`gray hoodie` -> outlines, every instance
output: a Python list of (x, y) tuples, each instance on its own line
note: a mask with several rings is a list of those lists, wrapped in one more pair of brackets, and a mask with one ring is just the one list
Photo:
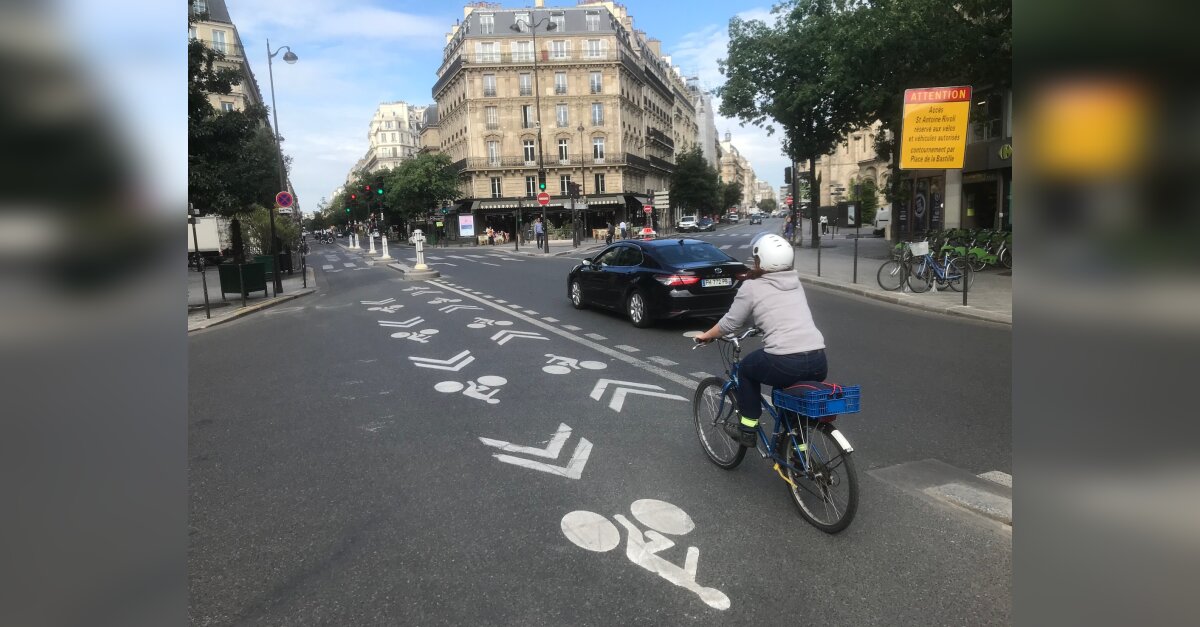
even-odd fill
[(825, 348), (823, 337), (816, 327), (798, 276), (792, 270), (766, 274), (758, 279), (745, 281), (740, 287), (730, 310), (719, 321), (720, 331), (730, 335), (751, 326), (757, 326), (764, 331), (763, 340), (765, 352), (776, 355), (785, 355)]

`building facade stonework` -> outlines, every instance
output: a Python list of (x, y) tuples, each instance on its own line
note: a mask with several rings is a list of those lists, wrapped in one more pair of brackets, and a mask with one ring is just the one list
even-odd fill
[(372, 172), (385, 168), (394, 168), (404, 161), (416, 155), (421, 150), (421, 131), (425, 123), (425, 115), (426, 107), (411, 105), (403, 101), (380, 103), (372, 118), (367, 134), (369, 147), (360, 164), (356, 164), (355, 172), (363, 169)]
[(449, 31), (443, 59), (432, 93), (437, 106), (421, 136), (423, 148), (448, 154), (461, 175), (462, 190), (454, 211), (474, 215), (477, 230), (486, 223), (498, 228), (516, 229), (517, 210), (522, 209), (525, 225), (543, 211), (532, 199), (537, 195), (539, 172), (543, 172), (552, 204), (545, 210), (552, 225), (561, 226), (570, 219), (569, 182), (578, 184), (588, 207), (580, 216), (586, 232), (603, 226), (607, 219), (644, 221), (641, 209), (653, 194), (667, 191), (676, 153), (693, 147), (697, 134), (695, 97), (680, 73), (661, 52), (659, 42), (637, 30), (623, 4), (599, 2), (549, 9), (538, 4), (535, 8), (511, 9), (492, 3), (473, 3), (464, 8), (464, 18)]

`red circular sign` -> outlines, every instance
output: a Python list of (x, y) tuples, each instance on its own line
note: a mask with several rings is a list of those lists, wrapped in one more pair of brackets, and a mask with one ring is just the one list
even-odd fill
[(549, 204), (550, 200), (550, 195), (546, 192), (542, 192), (537, 195), (537, 200), (540, 205), (545, 206)]
[(286, 191), (280, 191), (275, 198), (276, 204), (281, 208), (287, 208), (292, 206), (294, 201), (292, 194)]
[(650, 205), (644, 205), (643, 207), (644, 213), (649, 214), (652, 212), (653, 207)]
[(785, 201), (787, 205), (792, 205), (793, 203), (793, 197), (789, 195), (790, 196), (787, 196)]

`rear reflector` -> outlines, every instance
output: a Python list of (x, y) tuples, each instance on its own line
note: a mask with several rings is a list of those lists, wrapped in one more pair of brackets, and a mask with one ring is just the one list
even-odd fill
[(683, 286), (696, 284), (700, 282), (700, 277), (692, 275), (662, 275), (654, 277), (661, 283), (668, 286)]

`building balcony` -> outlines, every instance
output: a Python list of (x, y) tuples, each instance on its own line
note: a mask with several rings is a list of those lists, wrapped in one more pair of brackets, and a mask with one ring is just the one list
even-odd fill
[(603, 117), (598, 118), (594, 117), (591, 122), (593, 126), (602, 126), (606, 123)]
[(557, 120), (556, 126), (559, 128), (568, 128), (570, 127), (570, 123), (568, 121), (564, 120)]
[(521, 87), (519, 90), (519, 96), (533, 96), (533, 89), (530, 87)]
[(590, 94), (598, 94), (602, 93), (602, 85), (592, 84), (590, 87)]
[(566, 86), (556, 85), (555, 88), (555, 95), (564, 95), (568, 93), (568, 90)]
[[(589, 154), (581, 155), (577, 153), (568, 155), (568, 159), (563, 160), (547, 155), (545, 161), (546, 169), (572, 169), (577, 170), (581, 167), (588, 168), (599, 166), (626, 165), (628, 159), (637, 160), (636, 156), (624, 154), (620, 155), (608, 154), (606, 158), (595, 159)], [(489, 170), (536, 170), (538, 165), (536, 160), (528, 161), (519, 156), (505, 156), (494, 159), (483, 157), (466, 159), (465, 169), (478, 171)], [(628, 165), (639, 165), (630, 161)]]
[(500, 128), (500, 124), (497, 122), (487, 122), (484, 127), (488, 130), (497, 130)]
[(484, 88), (483, 93), (484, 97), (494, 97), (498, 94), (495, 88)]

